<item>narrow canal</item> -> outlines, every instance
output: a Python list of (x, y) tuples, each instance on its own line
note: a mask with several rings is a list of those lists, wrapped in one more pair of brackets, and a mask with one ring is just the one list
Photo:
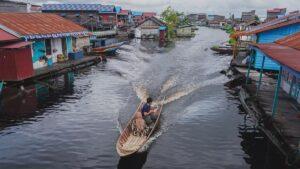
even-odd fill
[[(195, 38), (177, 41), (171, 48), (159, 48), (156, 42), (134, 40), (120, 50), (118, 56), (109, 60), (106, 64), (102, 64), (60, 77), (48, 81), (50, 88), (43, 83), (25, 87), (25, 91), (21, 94), (15, 89), (7, 89), (3, 94), (0, 110), (0, 168), (7, 169), (27, 168), (34, 169), (74, 169), (78, 168), (105, 169), (115, 168), (122, 169), (148, 168), (155, 169), (190, 169), (201, 168), (205, 169), (216, 168), (239, 169), (243, 168), (262, 169), (281, 169), (286, 168), (281, 158), (275, 151), (271, 151), (272, 147), (257, 131), (252, 129), (251, 120), (247, 118), (240, 108), (240, 104), (234, 90), (230, 90), (223, 84), (230, 80), (219, 72), (228, 67), (231, 57), (227, 56), (214, 55), (208, 47), (226, 40), (227, 36), (223, 31), (205, 28), (200, 28)], [(160, 128), (155, 134), (141, 153), (130, 158), (120, 159), (117, 154), (115, 148), (116, 141), (122, 128), (135, 110), (140, 98), (144, 98), (149, 95), (155, 98), (167, 97), (167, 103), (164, 108)]]

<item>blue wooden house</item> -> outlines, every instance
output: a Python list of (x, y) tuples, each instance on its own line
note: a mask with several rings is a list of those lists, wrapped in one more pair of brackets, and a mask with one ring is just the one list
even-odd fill
[[(89, 45), (89, 38), (90, 34), (86, 29), (70, 21), (59, 16), (54, 14), (34, 13), (0, 13), (0, 30), (3, 30), (16, 36), (18, 43), (23, 41), (28, 42), (26, 49), (22, 49), (27, 52), (26, 58), (22, 58), (28, 60), (33, 61), (28, 65), (24, 67), (36, 69), (48, 66), (54, 63), (59, 61), (63, 58), (67, 58), (70, 54), (77, 53), (81, 52), (82, 48)], [(18, 55), (18, 59), (22, 60), (18, 53), (16, 49), (14, 52)], [(16, 67), (16, 71), (21, 68)], [(15, 68), (11, 68), (12, 70)]]
[[(296, 33), (300, 31), (300, 13), (296, 13), (296, 14), (287, 15), (287, 16), (268, 22), (257, 26), (250, 30), (238, 34), (241, 36), (248, 35), (252, 35), (252, 39), (254, 39), (255, 43), (258, 44), (272, 43), (278, 40), (288, 36)], [(264, 55), (261, 51), (256, 48), (251, 48), (251, 54), (253, 59), (254, 57), (253, 63), (253, 67), (256, 69), (261, 69), (262, 67), (262, 59)], [(266, 58), (264, 65), (264, 70), (271, 70), (275, 71), (279, 70), (279, 65), (275, 62), (268, 58)]]

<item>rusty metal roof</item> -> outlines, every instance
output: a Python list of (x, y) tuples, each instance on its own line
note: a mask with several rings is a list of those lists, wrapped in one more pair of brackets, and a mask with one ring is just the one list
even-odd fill
[(19, 38), (1, 29), (0, 30), (0, 41), (9, 41), (18, 40)]
[(282, 39), (276, 41), (275, 43), (286, 46), (299, 50), (300, 50), (300, 32), (297, 33), (289, 36), (288, 36)]
[(158, 15), (154, 12), (145, 12), (144, 11), (143, 16), (150, 17)]
[(252, 29), (234, 34), (234, 37), (244, 36), (251, 35), (266, 31), (274, 29), (281, 27), (298, 23), (300, 23), (300, 13), (293, 13), (280, 18), (276, 19), (270, 21), (259, 25), (252, 28)]
[(251, 44), (254, 46), (258, 48), (263, 52), (269, 57), (282, 65), (290, 68), (297, 72), (300, 72), (300, 50), (295, 49), (290, 47), (277, 44), (273, 43), (269, 43), (271, 44)]
[(130, 10), (129, 12), (129, 10), (125, 10), (121, 9), (119, 13), (121, 15), (129, 15)]
[(0, 25), (1, 25), (21, 35), (21, 36), (38, 35), (47, 35), (52, 34), (67, 33), (82, 32), (87, 31), (86, 29), (70, 21), (59, 16), (54, 14), (38, 13), (0, 13)]

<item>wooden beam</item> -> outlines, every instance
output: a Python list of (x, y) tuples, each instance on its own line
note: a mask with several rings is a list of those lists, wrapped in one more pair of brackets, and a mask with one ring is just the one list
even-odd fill
[(250, 58), (248, 64), (248, 66), (246, 78), (246, 86), (248, 84), (249, 80), (250, 73), (251, 69), (252, 58), (252, 54), (251, 53)]
[(281, 83), (282, 67), (281, 65), (280, 68), (278, 75), (276, 88), (275, 91), (275, 93), (273, 102), (272, 111), (272, 117), (275, 117), (277, 109), (278, 103), (278, 94), (280, 89)]
[(258, 95), (258, 91), (260, 90), (261, 83), (263, 71), (265, 62), (265, 56), (263, 56), (262, 65), (260, 70), (259, 81), (257, 86), (256, 95), (257, 96)]
[(0, 81), (0, 95), (2, 91), (2, 90), (4, 87), (4, 82), (2, 81)]

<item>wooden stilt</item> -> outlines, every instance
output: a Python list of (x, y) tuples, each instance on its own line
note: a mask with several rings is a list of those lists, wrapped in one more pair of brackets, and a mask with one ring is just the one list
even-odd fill
[(252, 55), (250, 55), (250, 59), (248, 63), (248, 66), (246, 78), (246, 86), (249, 82), (249, 79), (251, 67), (252, 57)]
[(0, 81), (0, 95), (2, 91), (2, 90), (4, 87), (4, 81)]
[(259, 81), (257, 86), (256, 95), (257, 96), (260, 89), (262, 77), (264, 67), (265, 61), (265, 56), (263, 56), (262, 65), (260, 70)]
[(56, 87), (51, 85), (48, 83), (42, 81), (36, 80), (34, 80), (34, 82), (49, 88), (54, 90), (57, 89)]
[(281, 84), (282, 67), (283, 66), (280, 66), (280, 69), (278, 75), (277, 83), (275, 91), (274, 99), (273, 100), (272, 113), (272, 117), (275, 117), (278, 104), (278, 95)]

